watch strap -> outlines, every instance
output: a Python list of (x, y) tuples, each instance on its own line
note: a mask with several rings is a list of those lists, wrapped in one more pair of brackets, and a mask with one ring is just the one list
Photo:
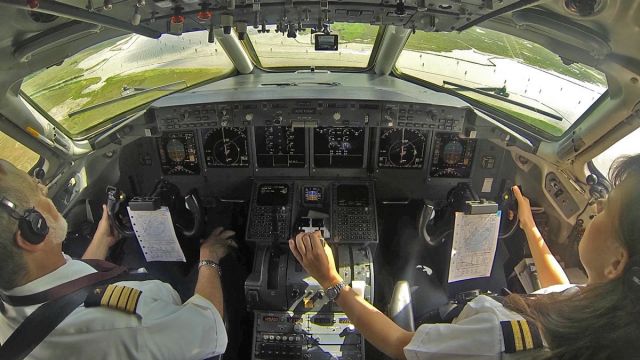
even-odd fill
[(222, 275), (222, 270), (220, 265), (216, 262), (212, 260), (208, 260), (204, 259), (206, 260), (200, 260), (198, 264), (198, 269), (199, 269), (204, 266), (212, 267), (213, 268), (217, 271), (220, 276)]
[(346, 285), (344, 282), (344, 281), (339, 282), (339, 283), (328, 288), (327, 288), (325, 292), (328, 293), (330, 289), (331, 290), (335, 291), (336, 295), (332, 300), (330, 297), (330, 300), (335, 301), (339, 296), (341, 292), (346, 286)]

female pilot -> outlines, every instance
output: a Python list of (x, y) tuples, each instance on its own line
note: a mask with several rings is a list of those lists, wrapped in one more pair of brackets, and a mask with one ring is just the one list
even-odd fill
[[(543, 349), (536, 351), (525, 351), (507, 356), (529, 355), (535, 358), (554, 359), (640, 359), (640, 190), (640, 154), (617, 160), (611, 168), (610, 178), (614, 188), (607, 200), (598, 203), (598, 214), (589, 224), (579, 245), (579, 254), (589, 279), (586, 285), (573, 291), (556, 292), (570, 287), (568, 278), (546, 245), (534, 223), (528, 199), (522, 195), (517, 187), (513, 189), (518, 201), (520, 224), (526, 235), (538, 272), (544, 295), (533, 297), (512, 295), (499, 302), (486, 296), (479, 296), (467, 304), (456, 320), (450, 324), (424, 324), (414, 332), (405, 331), (343, 283), (335, 268), (331, 250), (323, 241), (319, 233), (301, 234), (289, 241), (291, 251), (304, 268), (326, 289), (331, 288), (339, 292), (336, 301), (354, 324), (369, 342), (392, 358), (409, 359), (499, 359), (512, 350), (530, 349), (531, 332), (536, 332)], [(525, 343), (526, 334), (529, 340)]]

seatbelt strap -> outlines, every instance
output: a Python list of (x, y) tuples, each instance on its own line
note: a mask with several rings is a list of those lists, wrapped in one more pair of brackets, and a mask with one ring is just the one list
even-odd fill
[(81, 289), (105, 280), (113, 278), (126, 272), (126, 268), (114, 265), (105, 261), (95, 260), (82, 260), (95, 268), (97, 272), (89, 274), (38, 293), (22, 296), (12, 296), (0, 293), (0, 299), (5, 303), (14, 307), (29, 306), (40, 304), (54, 300), (77, 291)]
[(83, 302), (91, 290), (88, 286), (52, 301), (46, 303), (36, 309), (32, 314), (27, 317), (0, 348), (0, 359), (7, 360), (21, 360), (27, 357), (61, 322)]
[(95, 285), (103, 284), (111, 280), (121, 281), (130, 278), (126, 272), (126, 268), (103, 261), (84, 261), (99, 271), (97, 273), (93, 273), (60, 285), (46, 291), (26, 296), (4, 296), (2, 300), (8, 299), (7, 303), (27, 304), (29, 305), (13, 305), (20, 306), (36, 305), (29, 303), (45, 298), (45, 303), (39, 307), (23, 321), (0, 348), (0, 359), (7, 360), (21, 360), (25, 358), (70, 314), (83, 303)]

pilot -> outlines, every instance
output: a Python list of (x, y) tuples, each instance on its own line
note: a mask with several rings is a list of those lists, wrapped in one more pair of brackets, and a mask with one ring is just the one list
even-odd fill
[[(46, 188), (6, 161), (0, 159), (0, 280), (0, 344), (0, 359), (11, 359), (16, 354), (27, 354), (28, 359), (201, 359), (224, 353), (227, 343), (227, 336), (223, 320), (223, 298), (219, 262), (228, 253), (234, 233), (217, 227), (200, 247), (200, 266), (194, 295), (183, 304), (173, 287), (157, 280), (136, 281), (131, 279), (98, 289), (77, 307), (41, 342), (33, 338), (59, 310), (43, 314), (37, 325), (25, 331), (16, 331), (24, 323), (43, 305), (35, 298), (51, 289), (62, 289), (62, 285), (72, 283), (76, 279), (96, 273), (96, 269), (83, 261), (71, 259), (62, 253), (62, 244), (67, 232), (67, 223), (47, 196)], [(111, 233), (108, 217), (103, 206), (103, 216), (83, 259), (104, 259), (109, 249), (117, 240)], [(40, 242), (27, 235), (20, 218), (35, 209), (46, 221), (48, 232)], [(13, 344), (13, 352), (3, 352), (14, 331), (20, 336)], [(92, 295), (96, 297), (92, 305), (87, 303)], [(120, 294), (119, 299), (115, 301), (116, 292)], [(19, 303), (12, 305), (12, 299)]]
[(504, 298), (491, 298), (482, 294), (469, 302), (452, 324), (423, 324), (414, 332), (405, 331), (343, 283), (335, 268), (332, 252), (318, 233), (300, 234), (288, 242), (292, 253), (302, 265), (324, 288), (338, 290), (337, 303), (369, 342), (392, 358), (409, 359), (497, 359), (502, 358), (587, 359), (637, 359), (640, 355), (640, 260), (640, 154), (634, 156), (620, 159), (611, 167), (610, 178), (614, 188), (607, 199), (598, 203), (596, 217), (590, 222), (579, 245), (579, 256), (588, 276), (587, 284), (580, 287), (570, 287), (568, 278), (546, 245), (534, 223), (528, 199), (522, 195), (517, 187), (513, 189), (518, 201), (520, 225), (528, 239), (542, 285), (548, 287), (535, 296), (510, 295)]

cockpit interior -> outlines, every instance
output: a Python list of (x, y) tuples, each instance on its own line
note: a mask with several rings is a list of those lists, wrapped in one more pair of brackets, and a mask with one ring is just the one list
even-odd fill
[[(594, 203), (611, 189), (606, 173), (615, 156), (638, 152), (640, 85), (640, 1), (606, 0), (387, 0), (383, 1), (175, 0), (0, 0), (2, 31), (0, 35), (0, 156), (46, 184), (50, 198), (69, 223), (64, 252), (79, 258), (89, 244), (105, 203), (119, 240), (107, 259), (130, 268), (170, 269), (170, 283), (179, 291), (197, 260), (200, 241), (217, 225), (233, 230), (238, 248), (225, 259), (223, 282), (229, 343), (223, 359), (386, 359), (368, 343), (338, 305), (329, 301), (320, 284), (308, 275), (288, 250), (287, 241), (299, 231), (320, 231), (331, 246), (339, 273), (363, 298), (399, 322), (408, 315), (398, 303), (396, 284), (403, 279), (411, 284), (410, 323), (442, 320), (451, 301), (480, 293), (531, 292), (536, 288), (527, 242), (519, 228), (510, 188), (517, 184), (531, 200), (537, 226), (575, 284), (586, 279), (576, 251), (583, 231), (595, 213)], [(152, 232), (152, 224), (134, 224), (132, 213), (167, 208), (184, 258), (177, 261), (148, 261), (151, 250), (142, 246), (140, 231)], [(487, 258), (485, 244), (469, 246), (474, 254), (461, 269), (452, 270), (461, 214), (499, 214), (494, 227), (466, 228), (494, 239)]]

